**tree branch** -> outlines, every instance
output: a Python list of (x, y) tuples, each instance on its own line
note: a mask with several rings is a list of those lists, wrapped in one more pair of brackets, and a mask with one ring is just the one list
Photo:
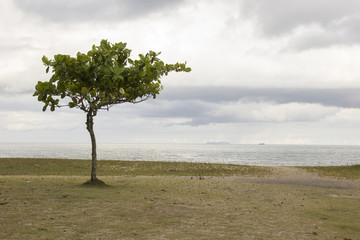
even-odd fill
[(149, 99), (150, 97), (150, 95), (148, 95), (144, 98), (142, 98), (138, 100), (135, 100), (129, 101), (117, 99), (102, 103), (103, 104), (98, 105), (98, 109), (103, 110), (107, 110), (113, 106), (117, 104), (119, 104), (126, 103), (126, 102), (135, 104), (143, 102)]

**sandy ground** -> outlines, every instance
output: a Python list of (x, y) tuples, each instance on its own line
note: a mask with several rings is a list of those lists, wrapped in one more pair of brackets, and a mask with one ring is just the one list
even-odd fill
[(358, 189), (360, 189), (360, 180), (343, 180), (334, 178), (326, 177), (321, 177), (298, 168), (292, 167), (273, 167), (274, 174), (270, 177), (258, 178), (248, 177), (250, 178), (241, 178), (241, 181), (250, 182), (263, 183), (286, 184), (306, 186), (312, 186), (330, 188)]

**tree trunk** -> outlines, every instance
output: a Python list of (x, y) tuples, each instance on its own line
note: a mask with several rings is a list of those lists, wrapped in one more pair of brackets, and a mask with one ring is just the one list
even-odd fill
[(92, 150), (92, 164), (91, 175), (91, 179), (90, 181), (92, 182), (96, 180), (97, 180), (96, 172), (97, 170), (97, 158), (96, 147), (96, 143), (95, 134), (93, 128), (94, 123), (93, 122), (93, 117), (97, 114), (90, 111), (90, 112), (87, 113), (87, 121), (86, 123), (88, 132), (89, 132), (91, 138)]

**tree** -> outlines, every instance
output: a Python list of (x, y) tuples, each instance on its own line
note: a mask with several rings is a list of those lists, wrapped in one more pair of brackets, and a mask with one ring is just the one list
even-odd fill
[(97, 164), (96, 141), (94, 130), (94, 122), (93, 118), (97, 115), (98, 110), (107, 110), (116, 104), (127, 103), (139, 103), (151, 98), (155, 98), (163, 88), (160, 78), (172, 71), (181, 72), (191, 72), (190, 68), (186, 67), (186, 63), (166, 64), (158, 58), (159, 53), (150, 51), (145, 55), (139, 54), (139, 60), (132, 60), (130, 57), (131, 50), (126, 48), (126, 43), (119, 43), (111, 44), (106, 40), (102, 40), (99, 46), (93, 45), (92, 49), (86, 54), (78, 52), (76, 57), (61, 54), (55, 55), (53, 60), (49, 60), (45, 55), (42, 60), (46, 67), (46, 74), (51, 68), (53, 74), (49, 81), (41, 82), (40, 80), (35, 87), (35, 91), (33, 96), (37, 96), (39, 101), (44, 102), (43, 112), (49, 107), (52, 112), (57, 108), (67, 106), (71, 108), (78, 108), (86, 113), (86, 128), (90, 135), (92, 147), (92, 155), (91, 182), (97, 182)]

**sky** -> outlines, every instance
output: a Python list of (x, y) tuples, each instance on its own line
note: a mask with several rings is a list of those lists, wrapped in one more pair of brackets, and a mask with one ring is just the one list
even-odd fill
[(261, 142), (268, 144), (360, 144), (360, 0), (291, 0), (197, 0), (61, 0), (1, 0), (0, 8), (0, 142), (42, 142), (87, 143), (91, 141), (85, 126), (85, 113), (77, 109), (60, 108), (53, 112), (42, 112), (42, 103), (32, 96), (36, 82), (49, 80), (51, 75), (41, 61), (43, 54), (51, 59), (56, 54), (66, 54), (75, 56), (77, 52), (85, 53), (104, 38), (111, 42), (125, 42), (132, 51), (131, 59), (137, 59), (138, 54), (150, 51), (161, 52), (160, 59), (167, 63), (185, 62), (193, 70), (189, 73), (171, 73), (162, 79), (164, 89), (156, 99), (136, 104), (125, 103), (115, 106), (108, 111), (101, 111), (95, 118), (95, 131), (98, 143), (189, 143), (228, 142), (236, 144), (256, 144)]

